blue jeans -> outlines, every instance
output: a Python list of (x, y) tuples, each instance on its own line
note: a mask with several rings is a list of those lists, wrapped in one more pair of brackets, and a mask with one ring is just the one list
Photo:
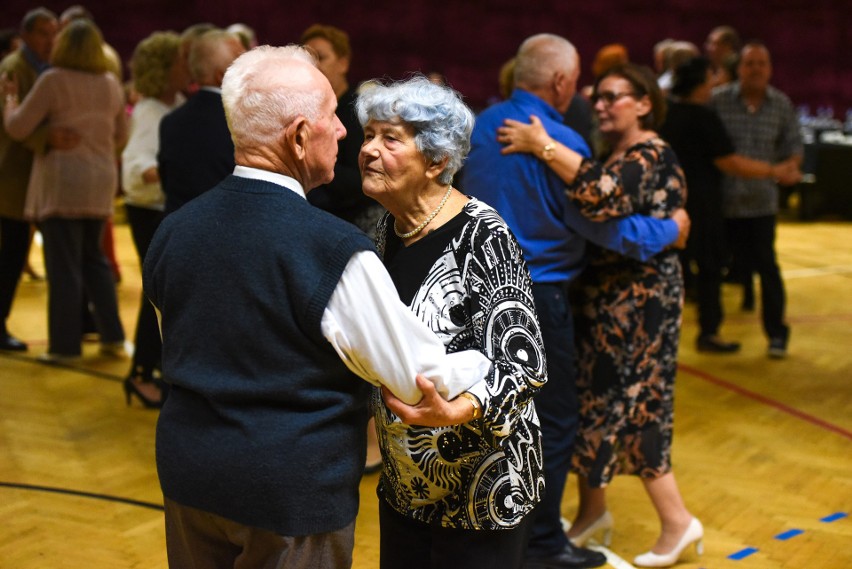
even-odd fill
[(564, 489), (569, 472), (574, 441), (577, 430), (579, 409), (576, 388), (576, 370), (573, 321), (568, 295), (568, 283), (533, 284), (533, 295), (539, 318), (547, 361), (548, 381), (535, 398), (535, 407), (542, 426), (545, 485), (545, 493), (542, 501), (533, 512), (535, 516), (527, 549), (527, 557), (548, 557), (561, 551), (568, 542), (561, 526), (561, 505)]

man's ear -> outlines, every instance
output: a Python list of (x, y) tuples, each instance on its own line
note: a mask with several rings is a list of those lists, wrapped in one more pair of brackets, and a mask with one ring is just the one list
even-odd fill
[(287, 126), (284, 132), (283, 139), (285, 147), (291, 149), (295, 157), (300, 160), (304, 159), (307, 152), (307, 144), (309, 137), (309, 126), (305, 116), (299, 116)]
[(552, 83), (552, 87), (555, 93), (558, 97), (562, 96), (567, 86), (568, 77), (561, 71), (557, 71), (553, 73)]

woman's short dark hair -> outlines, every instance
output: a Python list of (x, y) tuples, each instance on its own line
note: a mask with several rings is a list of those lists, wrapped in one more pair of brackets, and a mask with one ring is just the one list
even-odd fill
[(597, 93), (600, 83), (606, 78), (612, 76), (622, 78), (630, 83), (638, 100), (647, 95), (651, 105), (651, 111), (639, 119), (641, 127), (645, 130), (656, 130), (664, 123), (666, 112), (666, 102), (653, 71), (648, 67), (631, 63), (617, 66), (608, 70), (595, 81), (593, 93)]
[(695, 56), (678, 66), (675, 70), (673, 84), (670, 92), (677, 97), (687, 97), (692, 94), (695, 89), (702, 85), (708, 80), (707, 73), (710, 68), (710, 62), (705, 56)]

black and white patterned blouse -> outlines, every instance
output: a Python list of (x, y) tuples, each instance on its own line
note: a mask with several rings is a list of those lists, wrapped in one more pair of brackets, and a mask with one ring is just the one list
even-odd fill
[(406, 248), (390, 230), (394, 219), (388, 214), (380, 221), (377, 237), (378, 249), (404, 301), (444, 342), (448, 353), (477, 348), (494, 362), (487, 379), (471, 389), (483, 403), (483, 418), (465, 424), (441, 428), (414, 427), (402, 423), (384, 404), (377, 390), (373, 399), (380, 444), (385, 465), (377, 493), (399, 513), (428, 524), (461, 529), (506, 529), (514, 527), (540, 500), (544, 487), (540, 428), (532, 398), (547, 380), (545, 355), (531, 289), (531, 281), (519, 245), (496, 210), (473, 198), (453, 220)]

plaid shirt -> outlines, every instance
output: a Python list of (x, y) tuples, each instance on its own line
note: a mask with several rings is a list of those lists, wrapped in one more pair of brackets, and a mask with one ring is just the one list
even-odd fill
[[(802, 155), (803, 149), (799, 124), (792, 103), (788, 97), (774, 87), (768, 86), (765, 101), (755, 112), (750, 112), (740, 95), (739, 82), (720, 87), (714, 91), (711, 103), (720, 116), (734, 144), (737, 153), (752, 158), (775, 163), (786, 159), (793, 155)], [(749, 179), (725, 176), (723, 184), (723, 211), (726, 218), (749, 218), (776, 215), (778, 210), (778, 186), (772, 179)]]

